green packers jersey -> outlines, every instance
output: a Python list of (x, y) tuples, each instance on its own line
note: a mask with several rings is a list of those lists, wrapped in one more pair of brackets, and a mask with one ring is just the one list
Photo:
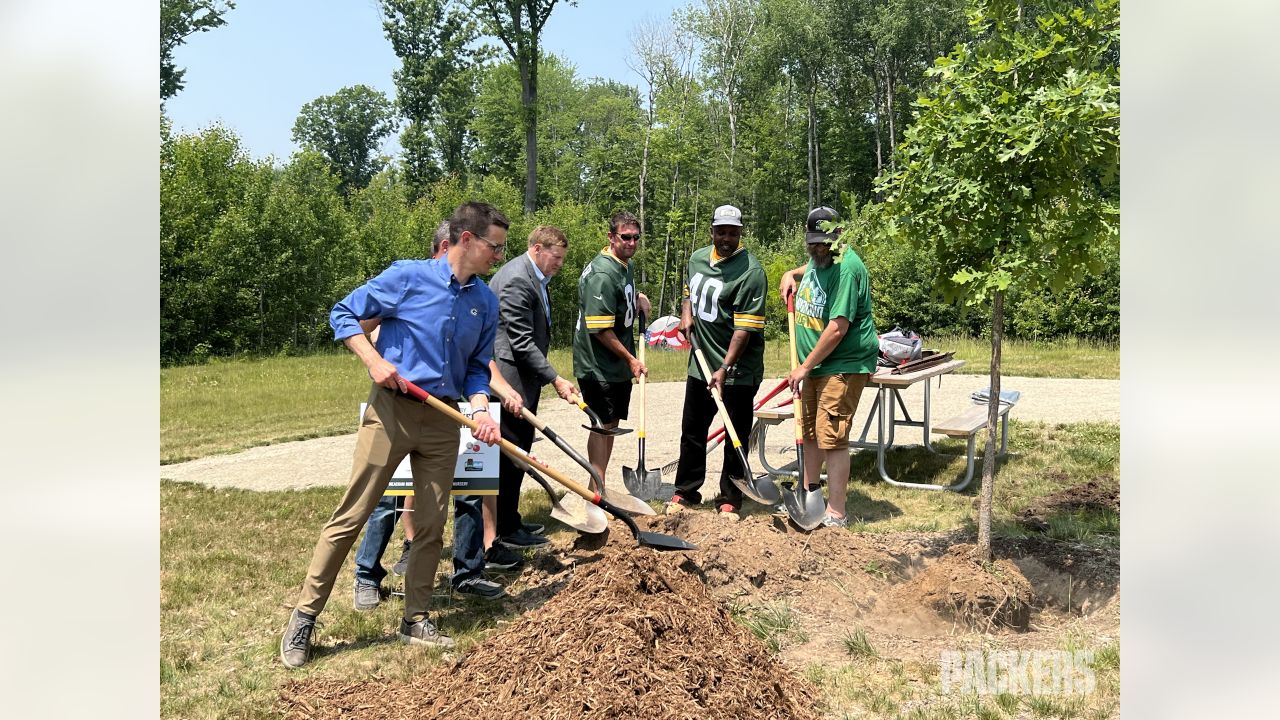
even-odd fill
[(797, 352), (801, 361), (808, 356), (831, 319), (844, 316), (850, 323), (849, 330), (836, 347), (811, 371), (813, 376), (823, 376), (850, 373), (875, 373), (879, 345), (872, 312), (868, 273), (859, 256), (851, 249), (846, 249), (840, 262), (820, 270), (810, 260), (797, 290), (795, 303)]
[(605, 382), (628, 381), (633, 377), (626, 362), (591, 336), (603, 330), (612, 330), (628, 352), (635, 353), (633, 326), (635, 322), (636, 312), (634, 281), (631, 267), (614, 257), (606, 248), (594, 257), (584, 268), (578, 282), (579, 311), (573, 339), (573, 361), (575, 378), (586, 377)]
[[(764, 371), (764, 315), (767, 286), (766, 274), (756, 258), (743, 247), (728, 258), (713, 257), (714, 246), (706, 246), (695, 251), (690, 258), (684, 296), (690, 302), (696, 340), (706, 356), (707, 362), (713, 373), (723, 362), (735, 330), (744, 330), (750, 333), (749, 340), (726, 379), (726, 384), (758, 385), (763, 379)], [(692, 353), (689, 362), (689, 376), (706, 381)]]

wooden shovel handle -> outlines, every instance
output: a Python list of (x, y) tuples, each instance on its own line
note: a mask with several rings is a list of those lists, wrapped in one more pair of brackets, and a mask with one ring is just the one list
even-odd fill
[[(718, 389), (711, 389), (710, 393), (717, 406), (727, 433), (734, 447), (740, 448), (741, 444)], [(691, 345), (697, 361), (705, 377), (709, 381), (711, 377), (711, 372), (705, 357), (695, 341), (693, 341), (691, 332)]]
[[(505, 439), (500, 438), (498, 443), (502, 451), (510, 457), (526, 463), (555, 480), (566, 488), (594, 504), (600, 504), (601, 498), (557, 471), (530, 457), (517, 446)], [(474, 431), (477, 426), (474, 421), (425, 391), (410, 381), (404, 380), (407, 391), (413, 397), (426, 403), (456, 421)]]
[[(796, 325), (794, 304), (795, 292), (789, 294), (787, 303), (788, 313), (790, 357), (791, 370), (795, 370), (799, 366), (796, 342)], [(802, 426), (803, 408), (801, 393), (794, 393), (794, 420), (796, 441), (798, 445), (803, 443), (803, 430)]]

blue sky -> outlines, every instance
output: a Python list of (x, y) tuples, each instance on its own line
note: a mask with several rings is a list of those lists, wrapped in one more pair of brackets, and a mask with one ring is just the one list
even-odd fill
[[(296, 150), (290, 131), (302, 105), (349, 85), (364, 84), (394, 96), (391, 74), (400, 64), (382, 33), (380, 14), (375, 0), (238, 0), (224, 27), (191, 37), (174, 55), (177, 65), (186, 68), (185, 88), (165, 104), (178, 132), (192, 132), (218, 121), (234, 129), (252, 157), (274, 156), (284, 161)], [(687, 0), (653, 0), (646, 2), (618, 2), (614, 0), (579, 0), (578, 7), (558, 3), (543, 32), (543, 51), (566, 57), (584, 78), (600, 76), (639, 86), (642, 80), (626, 66), (632, 28), (647, 18), (663, 20)], [(396, 144), (389, 140), (383, 151), (392, 152)]]

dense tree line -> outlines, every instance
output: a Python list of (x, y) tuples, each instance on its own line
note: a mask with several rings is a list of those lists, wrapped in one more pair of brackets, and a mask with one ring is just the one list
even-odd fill
[[(574, 277), (604, 242), (605, 218), (616, 209), (630, 209), (642, 217), (645, 238), (637, 258), (639, 284), (664, 314), (677, 308), (683, 263), (693, 248), (707, 242), (709, 212), (718, 204), (736, 203), (747, 215), (746, 241), (773, 276), (803, 259), (801, 224), (809, 207), (826, 203), (857, 222), (849, 235), (871, 271), (879, 326), (907, 325), (926, 333), (982, 334), (990, 325), (990, 314), (966, 313), (932, 293), (940, 266), (930, 249), (897, 240), (875, 182), (897, 168), (899, 147), (916, 117), (913, 102), (936, 81), (924, 72), (959, 43), (971, 41), (962, 0), (703, 0), (632, 31), (630, 64), (643, 79), (639, 86), (580, 76), (571, 63), (543, 53), (536, 62), (536, 193), (533, 213), (522, 213), (528, 191), (527, 74), (510, 54), (483, 46), (485, 24), (467, 5), (436, 0), (383, 1), (385, 33), (402, 61), (394, 102), (366, 89), (341, 89), (300, 109), (298, 138), (304, 149), (285, 162), (248, 157), (232, 131), (217, 125), (193, 134), (162, 137), (162, 355), (169, 362), (211, 355), (302, 351), (328, 345), (327, 310), (337, 298), (396, 258), (425, 256), (434, 226), (466, 197), (491, 201), (513, 218), (511, 257), (534, 226), (550, 222), (566, 229), (572, 245), (562, 278), (552, 285), (559, 329), (572, 327), (576, 301)], [(1014, 337), (1118, 336), (1119, 243), (1111, 237), (1093, 246), (1092, 274), (1055, 291), (1011, 291), (1006, 298), (1006, 333)], [(342, 141), (354, 126), (385, 134), (400, 127), (401, 155), (379, 159), (365, 137)], [(780, 307), (770, 307), (773, 331), (785, 324)]]

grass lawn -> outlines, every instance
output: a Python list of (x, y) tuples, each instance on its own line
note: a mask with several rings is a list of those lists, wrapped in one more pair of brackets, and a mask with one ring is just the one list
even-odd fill
[[(352, 562), (346, 562), (324, 615), (316, 661), (299, 671), (288, 671), (277, 661), (278, 641), (319, 529), (343, 493), (341, 487), (282, 492), (219, 490), (183, 483), (161, 482), (160, 710), (163, 717), (204, 718), (276, 717), (276, 688), (287, 679), (314, 675), (345, 680), (375, 677), (402, 678), (421, 672), (445, 672), (441, 656), (392, 642), (402, 602), (393, 598), (369, 614), (354, 611), (351, 600)], [(898, 711), (913, 717), (1105, 717), (1119, 705), (1119, 645), (1097, 648), (1098, 691), (1083, 706), (1075, 699), (1007, 696), (938, 698), (938, 667), (876, 656), (852, 626), (846, 642), (850, 663), (808, 666), (806, 673), (821, 689), (834, 717), (880, 716)], [(1017, 422), (1009, 447), (1013, 454), (1004, 464), (997, 479), (995, 532), (1002, 536), (1036, 534), (1015, 523), (1015, 515), (1037, 498), (1100, 476), (1118, 482), (1119, 426), (1112, 424), (1047, 425)], [(854, 532), (941, 531), (972, 528), (977, 481), (963, 494), (902, 490), (883, 483), (854, 482), (849, 491), (849, 512), (863, 519), (849, 528)], [(432, 612), (464, 651), (513, 615), (497, 607), (452, 600), (441, 594)], [(1051, 519), (1043, 536), (1111, 547), (1119, 543), (1119, 515), (1111, 511), (1086, 514), (1066, 513)], [(763, 637), (795, 632), (785, 612), (740, 608), (738, 619)], [(894, 451), (891, 462), (919, 473), (957, 471), (958, 461), (939, 460), (919, 449)], [(522, 504), (529, 517), (562, 536), (572, 532), (548, 521), (546, 496), (528, 496)], [(321, 363), (309, 358), (294, 369), (331, 365), (336, 375), (351, 374), (350, 358), (333, 357)], [(872, 478), (874, 457), (864, 452), (854, 458), (853, 478)], [(292, 360), (218, 365), (213, 368), (277, 367)], [(927, 713), (912, 715), (907, 709), (923, 698), (933, 700)], [(317, 381), (344, 382), (314, 369)], [(347, 397), (337, 401), (350, 414)], [(519, 594), (519, 579), (509, 589)]]
[[(216, 361), (206, 364), (161, 369), (161, 463), (170, 463), (262, 445), (350, 432), (356, 423), (352, 399), (365, 397), (369, 384), (361, 362), (344, 350), (304, 357), (284, 357), (255, 360)], [(1006, 376), (1119, 378), (1119, 345), (1099, 345), (1073, 339), (1046, 343), (1011, 341), (1004, 344), (1003, 369)], [(967, 362), (961, 373), (986, 373), (990, 346), (978, 340), (931, 337), (928, 347), (954, 351)], [(653, 352), (646, 357), (654, 381), (679, 381), (685, 378), (687, 354), (675, 352)], [(779, 340), (766, 345), (766, 373), (780, 378), (788, 369), (787, 344)], [(554, 366), (567, 373), (572, 369), (571, 350), (558, 348), (550, 353)]]

